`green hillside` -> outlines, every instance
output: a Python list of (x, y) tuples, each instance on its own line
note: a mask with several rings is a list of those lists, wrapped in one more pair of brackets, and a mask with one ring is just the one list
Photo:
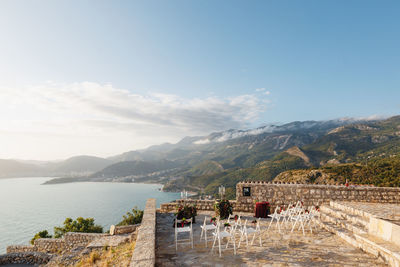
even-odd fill
[[(229, 146), (216, 150), (216, 154), (227, 156), (212, 159), (225, 167), (225, 170), (214, 174), (205, 174), (194, 176), (185, 175), (166, 184), (165, 190), (178, 190), (185, 188), (193, 190), (197, 189), (204, 194), (216, 194), (221, 183), (227, 187), (227, 195), (232, 198), (236, 195), (234, 190), (236, 183), (243, 180), (282, 181), (291, 182), (295, 181), (305, 183), (325, 183), (330, 184), (339, 183), (343, 184), (347, 179), (353, 183), (360, 184), (372, 184), (378, 186), (400, 186), (400, 115), (381, 121), (366, 122), (344, 125), (330, 129), (323, 133), (314, 134), (314, 140), (304, 141), (312, 136), (312, 132), (292, 133), (289, 138), (301, 140), (300, 145), (288, 148), (283, 152), (277, 149), (276, 142), (265, 142), (253, 146), (249, 150), (249, 144), (245, 142)], [(278, 134), (265, 137), (271, 139), (286, 138)]]

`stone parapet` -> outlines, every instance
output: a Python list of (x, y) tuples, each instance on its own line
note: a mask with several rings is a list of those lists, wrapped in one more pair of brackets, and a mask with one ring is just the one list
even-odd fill
[[(257, 181), (250, 181), (246, 182), (241, 182), (236, 185), (236, 200), (230, 200), (234, 211), (239, 212), (254, 212), (255, 202), (266, 201), (271, 204), (271, 213), (276, 206), (286, 205), (302, 200), (305, 206), (319, 206), (323, 204), (328, 204), (331, 200), (338, 201), (350, 201), (380, 203), (387, 203), (400, 204), (400, 188), (386, 187), (362, 186), (353, 186), (327, 185), (305, 184), (277, 183), (272, 183)], [(214, 200), (195, 200), (191, 199), (185, 200), (180, 199), (170, 203), (165, 203), (161, 204), (160, 212), (175, 212), (177, 205), (184, 203), (188, 205), (195, 205), (198, 210), (205, 210), (207, 211), (214, 210)], [(249, 195), (246, 196), (243, 192), (244, 187), (249, 188)]]
[(151, 267), (155, 266), (155, 250), (156, 228), (156, 199), (148, 199), (145, 207), (142, 221), (141, 225), (138, 229), (138, 233), (135, 248), (131, 260), (130, 266), (133, 267)]
[(69, 232), (71, 233), (66, 233), (64, 236), (65, 243), (65, 247), (67, 250), (71, 250), (77, 247), (86, 246), (91, 242), (97, 239), (102, 237), (109, 236), (109, 234), (89, 233), (83, 233)]
[(13, 253), (9, 253), (1, 255), (0, 256), (0, 265), (13, 264), (17, 264), (38, 265), (42, 265), (48, 263), (53, 256), (49, 254), (40, 252), (11, 252)]
[(178, 205), (182, 205), (184, 204), (189, 205), (193, 205), (199, 210), (214, 210), (214, 205), (215, 201), (213, 200), (196, 200), (190, 199), (186, 200), (178, 199), (173, 202), (161, 204), (160, 211), (161, 212), (172, 212), (176, 211)]
[(42, 238), (34, 240), (34, 247), (36, 251), (47, 253), (55, 253), (59, 252), (64, 251), (66, 247), (66, 243), (64, 239), (62, 238)]
[[(237, 202), (243, 209), (246, 205), (253, 207), (255, 202), (260, 201), (266, 201), (270, 202), (272, 209), (276, 206), (289, 204), (301, 200), (305, 206), (328, 204), (331, 200), (338, 201), (353, 201), (362, 202), (385, 203), (400, 203), (400, 188), (386, 187), (360, 186), (344, 186), (322, 185), (300, 184), (295, 184), (256, 182), (239, 182), (236, 187)], [(244, 196), (243, 188), (250, 188), (250, 196)]]
[(15, 253), (32, 252), (55, 253), (73, 250), (74, 248), (87, 246), (89, 243), (97, 239), (105, 236), (109, 236), (109, 234), (91, 233), (82, 233), (70, 232), (65, 234), (63, 238), (42, 238), (34, 240), (34, 246), (26, 245), (13, 245), (7, 247), (7, 253)]
[(136, 230), (140, 225), (141, 224), (136, 224), (134, 225), (118, 226), (115, 227), (114, 233), (115, 235), (122, 234), (126, 234), (135, 232)]
[(10, 245), (12, 246), (8, 246), (6, 250), (6, 253), (15, 253), (30, 252), (34, 252), (38, 249), (31, 245)]

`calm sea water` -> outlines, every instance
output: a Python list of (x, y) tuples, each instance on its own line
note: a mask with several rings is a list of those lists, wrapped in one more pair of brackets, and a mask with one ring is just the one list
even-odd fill
[(147, 198), (156, 198), (158, 207), (161, 203), (179, 198), (179, 193), (168, 193), (158, 191), (161, 185), (147, 184), (121, 183), (76, 183), (49, 185), (40, 185), (51, 178), (13, 178), (11, 179), (0, 179), (0, 254), (5, 253), (6, 247), (12, 244), (27, 244), (34, 234), (45, 229), (53, 233), (53, 226), (61, 226), (66, 217), (76, 218), (80, 216), (85, 217), (94, 217), (96, 223), (102, 225), (106, 231), (111, 224), (117, 224), (125, 213), (135, 206), (143, 209)]

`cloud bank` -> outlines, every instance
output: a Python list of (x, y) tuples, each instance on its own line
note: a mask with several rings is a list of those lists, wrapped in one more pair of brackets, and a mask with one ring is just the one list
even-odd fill
[[(3, 140), (11, 140), (8, 145), (9, 150), (20, 151), (15, 153), (10, 153), (10, 157), (16, 157), (23, 154), (23, 149), (14, 147), (27, 142), (18, 139), (28, 140), (38, 143), (39, 150), (49, 151), (42, 156), (48, 158), (52, 153), (56, 157), (85, 153), (100, 155), (110, 155), (128, 150), (168, 141), (174, 142), (187, 135), (201, 135), (233, 128), (238, 129), (248, 127), (257, 120), (267, 107), (268, 100), (256, 93), (225, 97), (185, 98), (175, 95), (156, 93), (138, 94), (128, 90), (116, 88), (110, 84), (101, 84), (90, 82), (63, 84), (48, 82), (40, 85), (23, 88), (0, 88), (0, 118), (2, 122), (0, 126), (0, 134)], [(34, 153), (26, 151), (26, 157), (33, 157)], [(56, 154), (52, 144), (59, 147)], [(35, 145), (29, 144), (30, 149), (34, 149)]]

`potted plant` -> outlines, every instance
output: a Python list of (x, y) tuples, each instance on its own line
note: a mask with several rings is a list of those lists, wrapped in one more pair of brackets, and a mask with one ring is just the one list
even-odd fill
[(193, 205), (178, 205), (177, 208), (177, 212), (176, 210), (175, 215), (178, 220), (182, 220), (182, 218), (184, 218), (188, 219), (192, 218), (192, 222), (195, 223), (195, 217), (197, 214), (197, 208)]
[(216, 215), (220, 217), (220, 219), (226, 219), (230, 216), (229, 215), (233, 213), (233, 208), (229, 200), (222, 200), (220, 201), (216, 201), (214, 205), (214, 207)]
[(216, 217), (212, 217), (210, 220), (210, 223), (214, 223), (212, 224), (216, 225), (216, 222), (217, 218)]

